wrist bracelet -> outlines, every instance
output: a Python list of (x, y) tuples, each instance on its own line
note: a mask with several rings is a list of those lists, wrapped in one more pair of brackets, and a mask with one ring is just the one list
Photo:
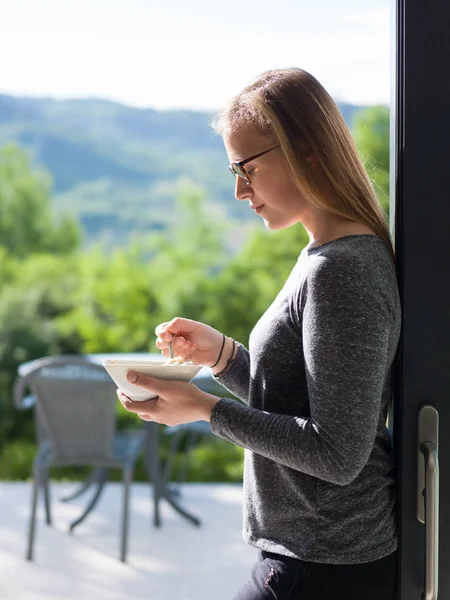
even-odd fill
[(223, 339), (221, 348), (218, 359), (217, 360), (212, 366), (211, 364), (211, 368), (215, 367), (219, 362), (222, 356), (223, 351), (226, 339), (225, 335), (223, 333)]
[(236, 343), (234, 339), (232, 339), (233, 345), (233, 347), (231, 355), (226, 364), (226, 365), (223, 370), (219, 372), (214, 374), (214, 378), (220, 376), (226, 372), (234, 361), (235, 359), (235, 353)]

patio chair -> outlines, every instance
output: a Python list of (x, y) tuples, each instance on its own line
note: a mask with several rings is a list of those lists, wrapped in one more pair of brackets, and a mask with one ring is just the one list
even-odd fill
[(28, 387), (34, 396), (39, 444), (33, 466), (33, 488), (27, 552), (26, 558), (32, 561), (36, 526), (36, 515), (39, 489), (43, 486), (45, 502), (47, 523), (51, 524), (49, 486), (49, 470), (51, 466), (88, 465), (102, 470), (106, 478), (109, 468), (121, 468), (123, 472), (123, 500), (120, 547), (120, 560), (126, 562), (129, 510), (129, 495), (135, 462), (142, 448), (145, 433), (141, 431), (120, 434), (116, 432), (116, 386), (102, 366), (93, 364), (82, 357), (47, 357), (34, 362), (32, 370), (18, 380), (14, 386), (15, 402), (24, 389)]

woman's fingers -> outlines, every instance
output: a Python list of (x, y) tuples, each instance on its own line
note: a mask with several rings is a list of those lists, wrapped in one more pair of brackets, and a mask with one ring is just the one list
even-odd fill
[(157, 338), (156, 343), (156, 347), (162, 351), (168, 348), (169, 344), (161, 339), (159, 338)]
[(162, 323), (155, 328), (155, 332), (158, 337), (163, 337), (163, 333), (170, 337), (165, 341), (170, 341), (171, 335), (176, 336), (187, 333), (189, 335), (196, 327), (198, 323), (192, 320), (179, 317), (175, 317), (175, 318), (168, 322)]
[[(156, 347), (162, 350), (169, 347), (169, 342), (172, 341), (173, 336), (168, 334), (163, 334), (156, 339)], [(188, 343), (186, 339), (182, 337), (175, 337), (173, 344), (176, 348), (181, 348)]]
[[(148, 421), (153, 421), (155, 420), (150, 412), (141, 412), (142, 410), (141, 406), (138, 408), (134, 408), (135, 403), (119, 389), (117, 389), (116, 393), (121, 403), (128, 412), (134, 412), (141, 420)], [(141, 401), (140, 405), (144, 404)]]
[(197, 351), (197, 346), (185, 338), (194, 330), (197, 323), (188, 319), (177, 317), (168, 322), (162, 323), (155, 328), (155, 332), (157, 335), (156, 346), (165, 358), (169, 358), (169, 343), (173, 341), (174, 351), (175, 356), (186, 360)]
[[(187, 351), (191, 351), (192, 347), (192, 343), (185, 339), (184, 337), (179, 336), (174, 338), (174, 347), (177, 351), (179, 350), (185, 353)], [(164, 333), (163, 336), (157, 338), (156, 343), (157, 348), (161, 350), (166, 350), (169, 346), (169, 341), (171, 340), (166, 340)]]
[(174, 345), (175, 349), (179, 349), (184, 351), (189, 348), (192, 344), (187, 340), (183, 337), (179, 336), (174, 339)]
[(164, 331), (165, 333), (166, 328), (169, 324), (171, 322), (166, 322), (159, 324), (155, 329), (155, 334), (159, 337)]

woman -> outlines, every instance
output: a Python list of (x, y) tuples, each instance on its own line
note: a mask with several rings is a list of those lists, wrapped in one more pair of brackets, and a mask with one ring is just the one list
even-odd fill
[(165, 382), (130, 373), (128, 378), (159, 395), (159, 399), (137, 404), (120, 395), (124, 407), (144, 418), (171, 425), (205, 418), (215, 434), (245, 448), (244, 495), (244, 539), (260, 551), (249, 581), (238, 593), (234, 600), (291, 599), (392, 600), (396, 594), (397, 533), (396, 529), (394, 462), (386, 420), (391, 391), (391, 371), (400, 336), (401, 310), (395, 271), (394, 252), (385, 218), (343, 118), (333, 100), (315, 78), (299, 68), (268, 71), (229, 103), (214, 125), (222, 135), (236, 182), (235, 195), (262, 217), (267, 228), (275, 231), (301, 222), (311, 241), (302, 251), (282, 290), (252, 331), (248, 349), (205, 324), (179, 318), (157, 326), (157, 345), (167, 357), (169, 343), (175, 338), (176, 354), (212, 368), (216, 379), (244, 402), (212, 396), (187, 383)]

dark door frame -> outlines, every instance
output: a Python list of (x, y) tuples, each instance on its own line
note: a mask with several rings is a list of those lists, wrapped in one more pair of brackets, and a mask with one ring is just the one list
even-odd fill
[(417, 421), (420, 407), (427, 404), (435, 407), (439, 412), (440, 514), (439, 551), (439, 600), (450, 600), (450, 186), (450, 0), (421, 1), (417, 0), (392, 0), (391, 160), (391, 231), (395, 241), (399, 289), (403, 310), (403, 328), (394, 374), (395, 386), (394, 437), (398, 474), (398, 517), (400, 537), (399, 561), (400, 577), (399, 600), (419, 600), (424, 587), (424, 525), (417, 520)]

